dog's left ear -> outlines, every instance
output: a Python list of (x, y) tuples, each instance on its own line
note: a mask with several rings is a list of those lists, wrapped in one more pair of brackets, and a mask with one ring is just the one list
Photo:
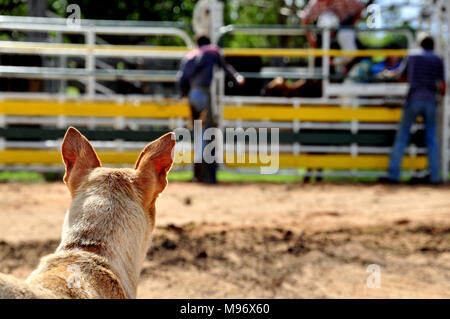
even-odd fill
[(137, 181), (137, 185), (144, 194), (144, 201), (148, 201), (149, 189), (155, 195), (162, 192), (165, 188), (167, 184), (167, 174), (172, 166), (174, 153), (175, 140), (176, 138), (174, 133), (168, 133), (147, 145), (140, 154), (135, 166), (136, 173), (138, 178)]
[(92, 145), (78, 130), (73, 127), (69, 127), (64, 137), (61, 149), (62, 156), (66, 169), (64, 177), (64, 181), (73, 195), (80, 183), (82, 179), (90, 170), (101, 166), (100, 161)]

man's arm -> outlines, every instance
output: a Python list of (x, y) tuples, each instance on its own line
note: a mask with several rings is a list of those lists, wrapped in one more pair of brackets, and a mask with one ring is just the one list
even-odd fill
[(245, 78), (239, 73), (235, 70), (233, 66), (226, 62), (224, 57), (223, 55), (219, 53), (218, 56), (219, 63), (218, 63), (220, 67), (222, 67), (226, 72), (228, 74), (234, 79), (236, 83), (240, 86), (244, 85), (245, 81)]
[(318, 17), (321, 13), (320, 3), (316, 0), (310, 0), (305, 8), (302, 13), (302, 24), (307, 25), (311, 24), (314, 20), (318, 18)]
[[(301, 19), (302, 25), (310, 25), (318, 16), (320, 12), (319, 11), (318, 7), (317, 0), (313, 0), (309, 1), (305, 9), (303, 10)], [(310, 47), (312, 48), (316, 48), (317, 46), (317, 37), (315, 33), (313, 32), (307, 31), (306, 34), (307, 41)]]

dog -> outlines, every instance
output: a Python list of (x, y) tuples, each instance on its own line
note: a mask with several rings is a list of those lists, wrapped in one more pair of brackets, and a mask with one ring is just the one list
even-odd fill
[(70, 127), (65, 134), (61, 149), (65, 170), (64, 181), (72, 197), (72, 203), (65, 216), (61, 242), (54, 253), (42, 258), (38, 268), (23, 282), (8, 275), (0, 274), (0, 298), (119, 298), (135, 298), (140, 271), (150, 245), (151, 235), (155, 225), (155, 201), (167, 186), (167, 174), (172, 167), (175, 142), (175, 133), (168, 133), (150, 143), (142, 150), (133, 169), (126, 168), (116, 169), (103, 167), (91, 143), (76, 128)]

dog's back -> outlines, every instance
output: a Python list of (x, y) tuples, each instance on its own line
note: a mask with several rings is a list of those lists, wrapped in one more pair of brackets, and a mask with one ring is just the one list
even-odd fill
[(117, 277), (112, 270), (106, 259), (96, 254), (80, 250), (74, 250), (72, 251), (55, 253), (42, 258), (40, 265), (29, 277), (26, 281), (20, 281), (11, 276), (0, 274), (0, 298), (13, 299), (26, 298), (24, 299), (47, 298), (110, 298), (119, 299), (128, 297), (125, 292)]
[(47, 298), (45, 295), (40, 293), (37, 289), (33, 289), (29, 284), (19, 280), (11, 276), (2, 274), (0, 272), (0, 299), (28, 299), (43, 298)]

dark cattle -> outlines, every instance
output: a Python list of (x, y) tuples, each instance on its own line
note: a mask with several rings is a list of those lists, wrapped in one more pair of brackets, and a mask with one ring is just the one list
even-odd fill
[(307, 80), (301, 79), (291, 84), (281, 77), (277, 77), (267, 84), (263, 91), (263, 96), (289, 97), (322, 97), (322, 81), (313, 79)]

